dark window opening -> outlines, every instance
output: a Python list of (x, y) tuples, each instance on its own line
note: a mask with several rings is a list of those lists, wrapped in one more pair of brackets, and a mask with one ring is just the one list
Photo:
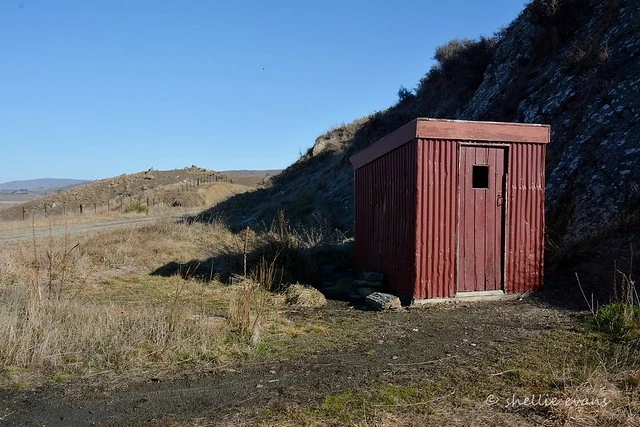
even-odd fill
[(489, 185), (489, 166), (485, 165), (474, 165), (472, 171), (472, 187), (475, 189), (488, 189)]

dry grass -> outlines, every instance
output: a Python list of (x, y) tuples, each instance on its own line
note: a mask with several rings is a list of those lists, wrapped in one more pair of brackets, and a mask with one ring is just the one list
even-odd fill
[(326, 221), (317, 217), (315, 226), (306, 228), (292, 227), (286, 219), (283, 211), (280, 211), (278, 216), (265, 230), (257, 231), (248, 228), (235, 235), (229, 235), (223, 240), (213, 242), (208, 252), (213, 256), (218, 257), (221, 277), (226, 281), (232, 273), (241, 272), (252, 275), (256, 281), (262, 283), (265, 288), (274, 291), (283, 291), (287, 285), (299, 282), (314, 285), (321, 278), (320, 265), (323, 261), (314, 250), (320, 247), (343, 243), (347, 238), (338, 230), (332, 229)]
[[(77, 378), (101, 372), (118, 372), (144, 369), (169, 370), (189, 365), (215, 364), (246, 356), (261, 337), (278, 328), (277, 313), (273, 308), (279, 300), (254, 280), (244, 278), (240, 283), (227, 285), (214, 280), (202, 281), (184, 278), (179, 275), (149, 275), (155, 270), (169, 263), (183, 263), (205, 257), (213, 247), (233, 245), (237, 237), (220, 224), (183, 224), (168, 220), (161, 220), (141, 227), (107, 231), (72, 238), (68, 235), (33, 241), (11, 247), (0, 247), (0, 354), (0, 384), (16, 386), (36, 381), (44, 375)], [(256, 270), (252, 277), (266, 284), (269, 272)], [(36, 380), (24, 380), (34, 374)]]
[(156, 268), (171, 261), (186, 261), (204, 256), (204, 251), (212, 241), (224, 240), (232, 237), (231, 233), (222, 226), (216, 224), (209, 226), (197, 223), (190, 225), (181, 224), (171, 219), (165, 219), (139, 227), (115, 231), (106, 231), (93, 234), (84, 238), (81, 243), (81, 250), (90, 257), (94, 263), (104, 270), (115, 268), (135, 267), (149, 269)]
[[(135, 218), (147, 214), (136, 212), (126, 212), (118, 210), (113, 210), (109, 212), (101, 211), (94, 213), (93, 207), (88, 207), (82, 215), (71, 213), (47, 216), (41, 215), (28, 215), (26, 220), (6, 220), (0, 219), (0, 231), (33, 228), (37, 230), (45, 230), (51, 227), (64, 227), (65, 225), (84, 224), (99, 222), (103, 222), (116, 221), (128, 218)], [(162, 206), (149, 207), (149, 214), (151, 217), (169, 219), (183, 215), (196, 214), (200, 209)]]
[(325, 297), (321, 292), (314, 288), (297, 283), (287, 287), (284, 293), (285, 297), (285, 303), (288, 305), (300, 307), (318, 308), (326, 305), (327, 301)]
[(241, 340), (255, 346), (260, 342), (263, 329), (268, 321), (268, 317), (273, 314), (270, 302), (272, 301), (271, 294), (260, 283), (250, 279), (239, 277), (234, 290), (235, 295), (231, 300), (229, 307), (229, 322)]
[(96, 371), (140, 368), (153, 363), (161, 364), (212, 361), (217, 361), (221, 356), (225, 334), (224, 328), (212, 331), (208, 326), (189, 319), (190, 312), (178, 304), (167, 307), (142, 306), (125, 307), (111, 303), (93, 303), (72, 299), (35, 301), (18, 291), (3, 293), (0, 308), (0, 338), (3, 343), (0, 353), (0, 360), (3, 368), (22, 367), (29, 369), (44, 369), (53, 368), (77, 374), (88, 374)]

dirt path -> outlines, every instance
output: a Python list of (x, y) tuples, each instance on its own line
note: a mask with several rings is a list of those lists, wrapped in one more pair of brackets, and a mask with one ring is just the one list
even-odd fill
[[(303, 355), (279, 360), (261, 360), (251, 363), (239, 363), (203, 373), (193, 373), (177, 378), (131, 384), (114, 389), (105, 389), (97, 385), (73, 383), (61, 387), (24, 391), (0, 391), (0, 424), (9, 426), (26, 425), (66, 426), (71, 425), (254, 425), (268, 411), (283, 413), (292, 407), (319, 408), (325, 396), (349, 390), (359, 390), (385, 383), (410, 384), (432, 378), (440, 378), (452, 365), (473, 367), (481, 362), (489, 365), (505, 356), (505, 350), (530, 337), (550, 329), (569, 329), (575, 326), (575, 312), (560, 309), (535, 301), (475, 303), (462, 306), (445, 306), (380, 313), (367, 312), (350, 309), (343, 303), (333, 302), (326, 309), (290, 315), (293, 322), (300, 316), (316, 316), (330, 323), (332, 336), (348, 331), (352, 325), (359, 325), (358, 334), (327, 350), (315, 351), (311, 349)], [(465, 415), (453, 413), (445, 424), (466, 425)], [(536, 425), (535, 420), (527, 420), (527, 413), (512, 415), (519, 425)], [(443, 399), (454, 399), (459, 389), (454, 385), (452, 390), (442, 390)], [(441, 425), (444, 419), (425, 419), (426, 424)], [(477, 405), (483, 404), (484, 397), (479, 395)]]
[(105, 220), (87, 223), (57, 224), (50, 226), (36, 226), (34, 229), (30, 224), (24, 227), (5, 230), (0, 230), (0, 245), (13, 244), (17, 242), (21, 242), (30, 241), (34, 239), (39, 240), (49, 238), (50, 234), (54, 238), (63, 237), (66, 232), (69, 236), (90, 233), (108, 229), (130, 227), (159, 220), (168, 217), (164, 216), (146, 216), (139, 218), (132, 218), (112, 220)]

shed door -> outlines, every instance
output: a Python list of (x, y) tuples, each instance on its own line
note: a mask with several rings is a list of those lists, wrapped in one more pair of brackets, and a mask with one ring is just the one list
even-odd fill
[(459, 257), (458, 291), (487, 291), (503, 289), (503, 282), (504, 202), (506, 149), (502, 148), (476, 147), (463, 146), (460, 150), (460, 166)]

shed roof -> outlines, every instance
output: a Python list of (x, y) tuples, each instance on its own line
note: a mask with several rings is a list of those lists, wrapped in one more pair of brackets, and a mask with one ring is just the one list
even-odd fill
[(391, 151), (415, 139), (459, 140), (468, 141), (479, 141), (547, 144), (550, 140), (550, 126), (542, 124), (526, 124), (501, 122), (473, 121), (421, 118), (417, 118), (379, 140), (361, 151), (350, 157), (351, 162), (355, 168), (361, 167)]

